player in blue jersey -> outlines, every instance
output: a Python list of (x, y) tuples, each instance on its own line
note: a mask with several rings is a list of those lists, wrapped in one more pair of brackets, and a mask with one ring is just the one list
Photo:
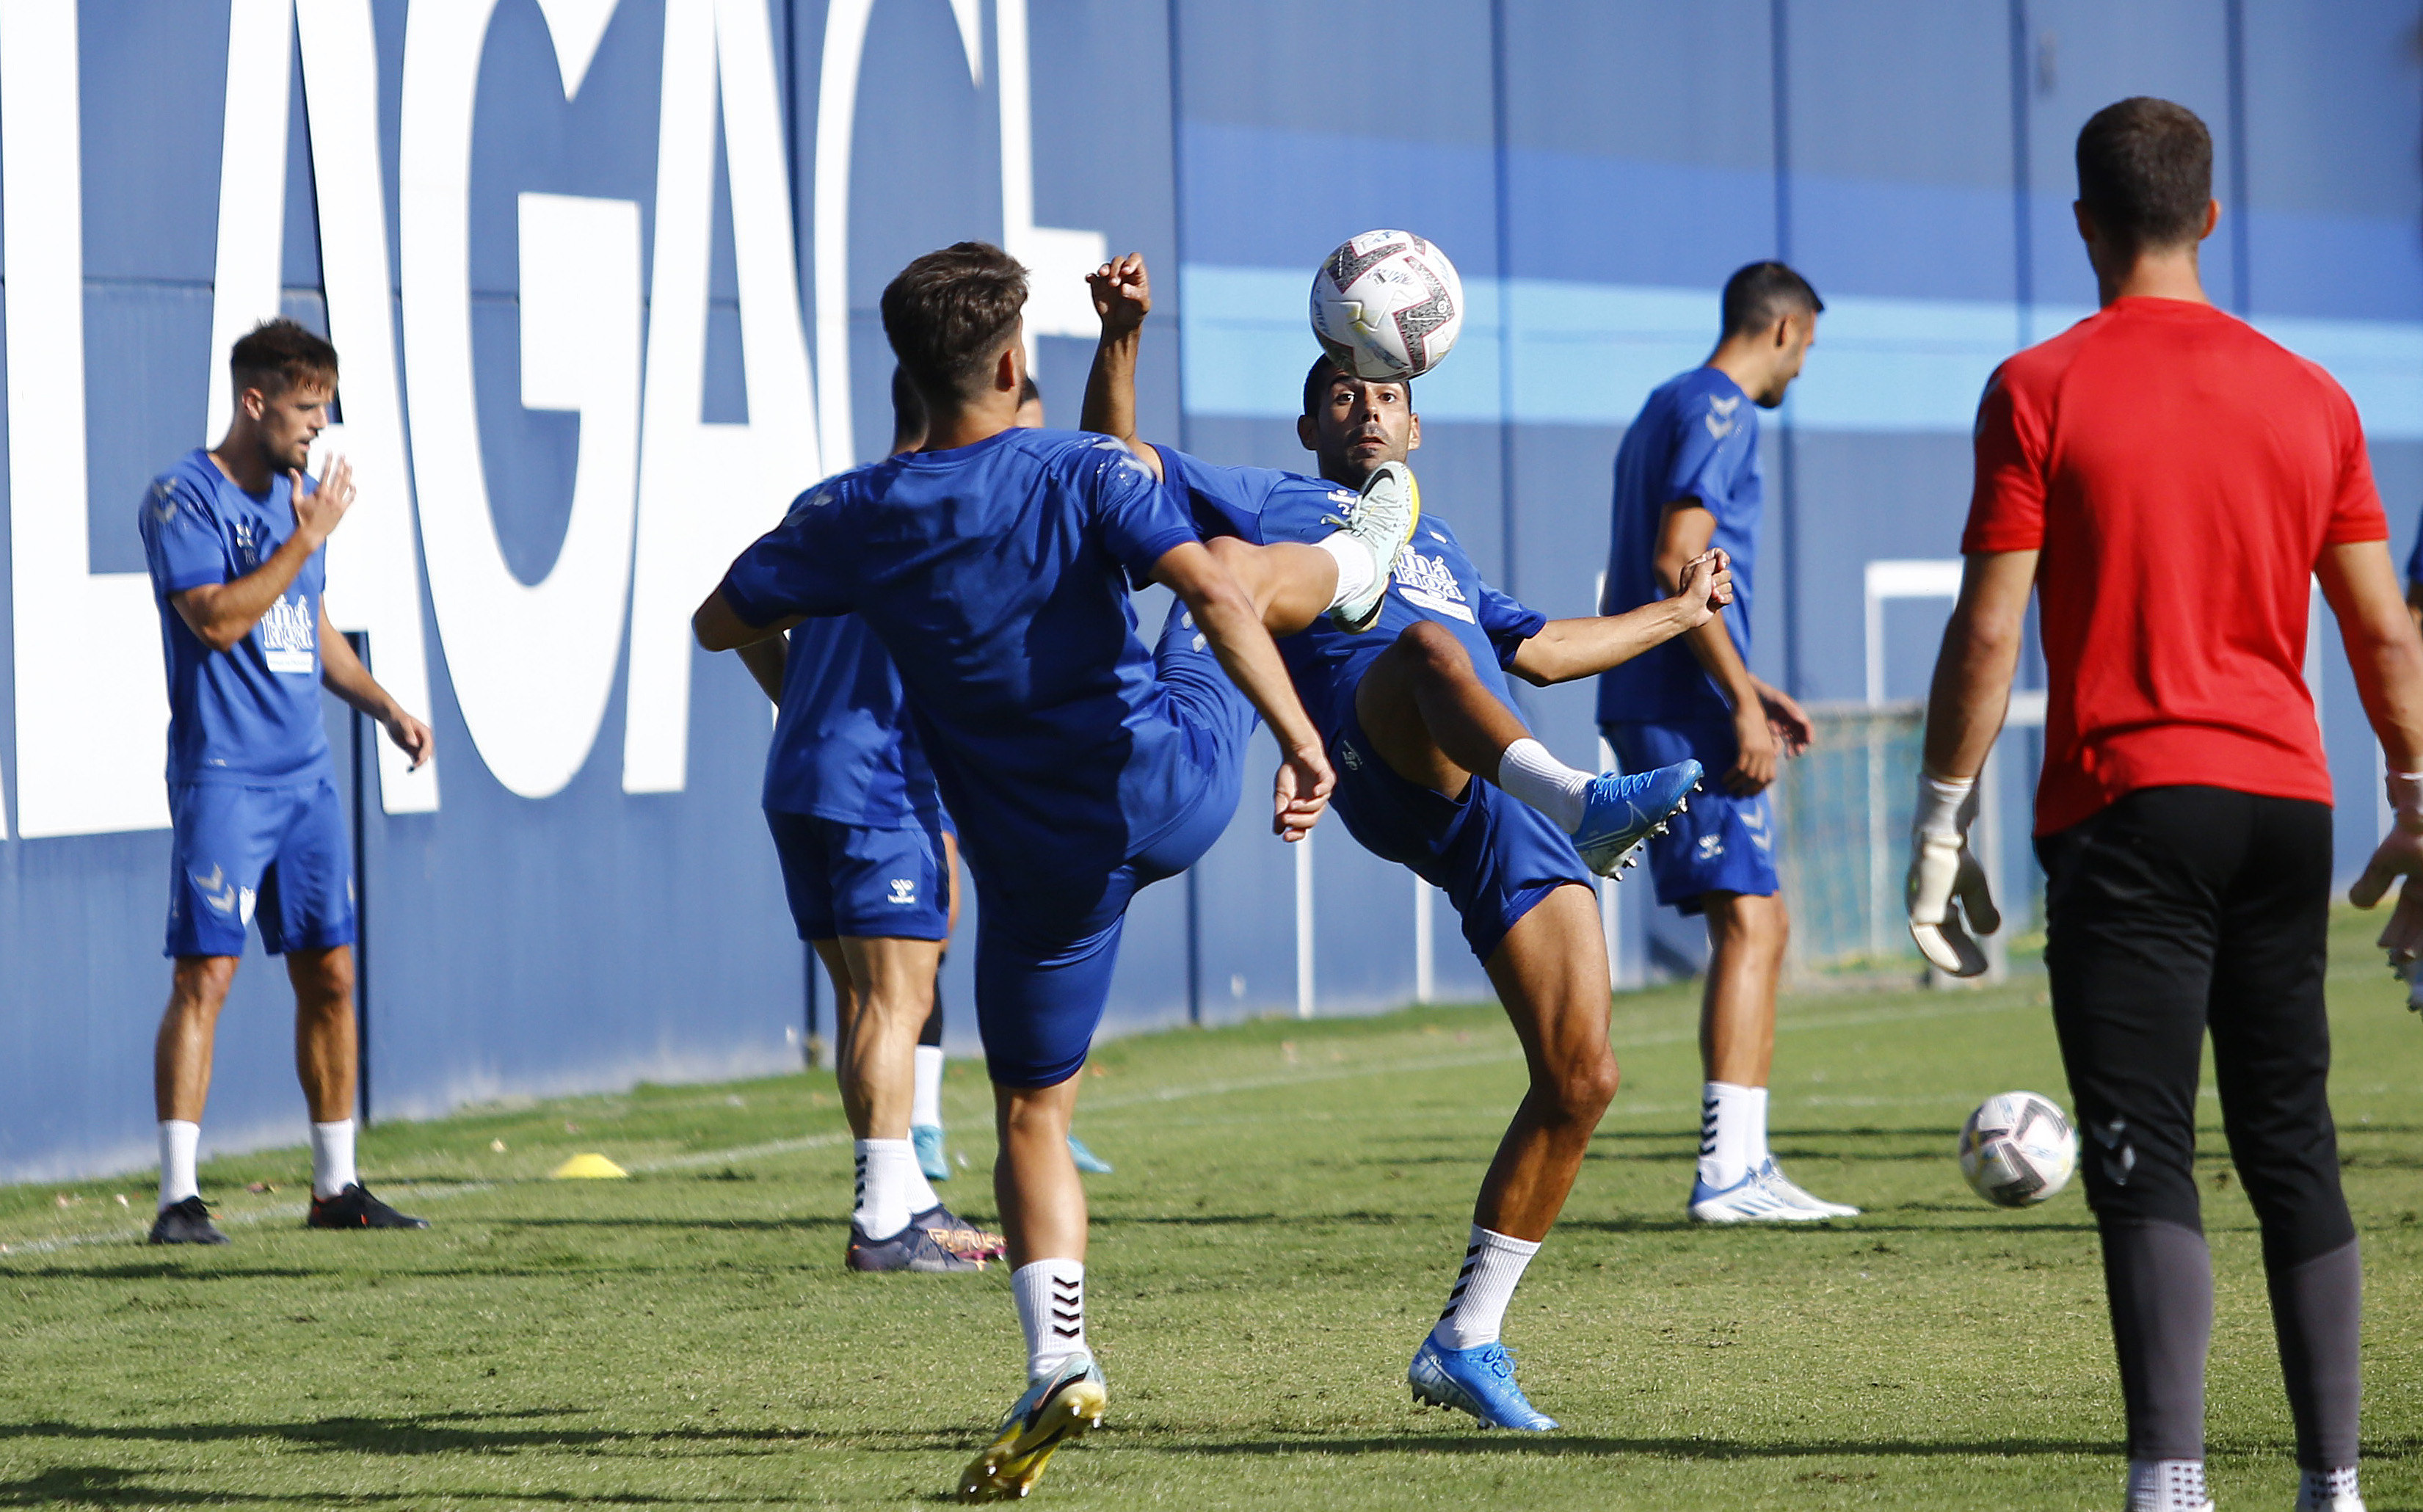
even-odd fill
[[(1487, 586), (1444, 520), (1427, 510), (1394, 566), (1392, 587), (1369, 634), (1319, 621), (1278, 645), (1339, 777), (1332, 802), (1358, 843), (1446, 890), (1525, 1047), (1532, 1080), (1481, 1187), (1463, 1264), (1441, 1317), (1418, 1347), (1407, 1375), (1417, 1400), (1469, 1412), (1485, 1425), (1543, 1432), (1557, 1426), (1520, 1392), (1499, 1329), (1516, 1285), (1561, 1208), (1619, 1076), (1607, 1037), (1609, 974), (1591, 873), (1613, 874), (1635, 843), (1683, 807), (1701, 772), (1688, 759), (1659, 772), (1597, 779), (1557, 763), (1512, 711), (1507, 672), (1542, 686), (1595, 674), (1711, 619), (1731, 594), (1721, 551), (1702, 552), (1670, 599), (1614, 617), (1552, 621)], [(1215, 465), (1134, 438), (1133, 370), (1150, 293), (1143, 260), (1130, 255), (1098, 270), (1091, 281), (1103, 330), (1087, 392), (1086, 426), (1117, 437), (1187, 495), (1202, 528), (1259, 542), (1302, 540), (1380, 475), (1402, 474), (1421, 435), (1409, 384), (1356, 380), (1319, 358), (1307, 375), (1298, 439), (1319, 458), (1319, 477)]]
[(170, 708), (166, 777), (174, 829), (166, 953), (174, 959), (171, 994), (158, 1034), (154, 1064), (161, 1169), (153, 1243), (227, 1243), (198, 1191), (196, 1158), (218, 1017), (256, 917), (265, 949), (284, 955), (296, 1000), (296, 1060), (311, 1118), (312, 1193), (308, 1227), (427, 1227), (376, 1199), (359, 1182), (355, 1163), (356, 1024), (353, 1008), (355, 917), (348, 841), (321, 712), (320, 687), (375, 718), (417, 766), (430, 755), (432, 732), (373, 681), (327, 618), (323, 545), (355, 498), (349, 465), (334, 459), (316, 485), (303, 472), (336, 391), (337, 354), (325, 341), (290, 320), (263, 323), (233, 345), (230, 361), (236, 412), (217, 446), (190, 452), (150, 485), (137, 518), (161, 622)]
[(1624, 766), (1641, 770), (1689, 756), (1716, 775), (1709, 797), (1648, 848), (1658, 903), (1705, 919), (1710, 949), (1701, 1023), (1703, 1077), (1702, 1147), (1687, 1211), (1695, 1221), (1795, 1222), (1854, 1216), (1858, 1209), (1818, 1200), (1783, 1176), (1768, 1149), (1766, 1106), (1776, 1000), (1789, 927), (1775, 865), (1775, 817), (1766, 793), (1781, 757), (1805, 749), (1813, 727), (1790, 696), (1751, 674), (1747, 664), (1764, 490), (1757, 451), (1758, 410), (1778, 406), (1805, 359), (1823, 304), (1800, 275), (1772, 260), (1736, 271), (1722, 294), (1723, 336), (1708, 361), (1656, 388), (1623, 438), (1616, 459), (1612, 538), (1600, 608), (1616, 613), (1671, 594), (1682, 565), (1713, 543), (1734, 562), (1736, 610), (1603, 677), (1597, 717)]
[[(978, 891), (977, 1015), (996, 1098), (1000, 1147), (994, 1173), (1029, 1364), (1027, 1389), (961, 1480), (962, 1494), (980, 1499), (1024, 1494), (1059, 1443), (1099, 1422), (1107, 1394), (1084, 1329), (1085, 1194), (1066, 1142), (1079, 1076), (1105, 1003), (1124, 912), (1136, 890), (1188, 867), (1215, 842), (1235, 811), (1243, 750), (1259, 712), (1283, 752), (1272, 799), (1275, 830), (1300, 836), (1319, 819), (1334, 777), (1271, 638), (1328, 612), (1352, 621), (1373, 614), (1416, 514), (1404, 493), (1371, 492), (1341, 511), (1349, 523), (1312, 545), (1200, 541), (1183, 505), (1115, 440), (1014, 425), (1023, 376), (1024, 269), (995, 246), (967, 242), (916, 260), (883, 291), (883, 327), (929, 413), (924, 449), (835, 477), (801, 495), (784, 522), (742, 554), (693, 619), (704, 647), (736, 649), (811, 618), (857, 613), (893, 657), (926, 755), (958, 827)], [(1129, 591), (1149, 580), (1169, 586), (1182, 604), (1152, 651), (1140, 641)]]

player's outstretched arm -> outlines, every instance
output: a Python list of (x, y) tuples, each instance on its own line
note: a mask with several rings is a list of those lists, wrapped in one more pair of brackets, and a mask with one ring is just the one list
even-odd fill
[(334, 456), (325, 464), (317, 489), (307, 494), (300, 471), (288, 472), (297, 529), (277, 551), (251, 573), (223, 583), (199, 585), (169, 595), (169, 601), (194, 634), (214, 651), (225, 652), (245, 638), (272, 606), (280, 600), (314, 552), (319, 550), (354, 502), (355, 491), (349, 461)]
[(1252, 600), (1205, 545), (1191, 542), (1171, 548), (1155, 562), (1153, 577), (1172, 590), (1231, 678), (1269, 725), (1281, 748), (1282, 762), (1275, 788), (1275, 832), (1290, 842), (1300, 839), (1314, 827), (1335, 782), (1317, 731), (1302, 706), (1283, 662)]
[(1509, 669), (1533, 685), (1544, 686), (1599, 674), (1713, 619), (1734, 597), (1729, 558), (1722, 550), (1703, 549), (1682, 567), (1678, 591), (1672, 597), (1617, 615), (1552, 621), (1520, 646)]
[(397, 747), (411, 758), (410, 765), (416, 769), (427, 762), (434, 750), (434, 734), (428, 725), (404, 709), (372, 676), (354, 652), (350, 642), (335, 630), (326, 611), (325, 594), (319, 609), (317, 634), (324, 686), (347, 704), (377, 720)]
[(1134, 376), (1143, 323), (1152, 307), (1148, 276), (1142, 254), (1129, 253), (1100, 266), (1086, 280), (1102, 328), (1085, 390), (1080, 424), (1083, 430), (1114, 437), (1122, 442), (1157, 479), (1163, 476), (1163, 463), (1155, 449), (1136, 438), (1135, 428)]

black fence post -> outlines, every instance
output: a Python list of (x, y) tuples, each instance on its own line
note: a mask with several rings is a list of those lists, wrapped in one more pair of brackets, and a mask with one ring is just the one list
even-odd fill
[[(357, 1040), (358, 1117), (365, 1128), (372, 1120), (372, 972), (370, 955), (371, 900), (367, 881), (367, 778), (375, 750), (375, 733), (367, 730), (368, 717), (356, 708), (350, 715), (351, 804), (354, 902), (356, 918), (356, 938), (355, 944), (355, 1010)], [(370, 637), (368, 631), (347, 631), (343, 637), (367, 672), (371, 663)]]

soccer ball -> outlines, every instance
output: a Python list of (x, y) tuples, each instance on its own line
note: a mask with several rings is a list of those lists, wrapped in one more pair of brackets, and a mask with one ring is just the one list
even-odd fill
[(2062, 1109), (2048, 1098), (2029, 1092), (2010, 1092), (1989, 1097), (1970, 1116), (1959, 1137), (1958, 1158), (1963, 1176), (1976, 1194), (2001, 1206), (2020, 1207), (2048, 1200), (2065, 1188), (2075, 1170), (2079, 1149), (2078, 1136)]
[(1333, 364), (1366, 381), (1410, 381), (1431, 370), (1449, 353), (1460, 332), (1463, 317), (1461, 281), (1449, 259), (1424, 239), (1401, 230), (1385, 229), (1364, 232), (1338, 247), (1317, 269), (1310, 292), (1310, 318), (1314, 335)]

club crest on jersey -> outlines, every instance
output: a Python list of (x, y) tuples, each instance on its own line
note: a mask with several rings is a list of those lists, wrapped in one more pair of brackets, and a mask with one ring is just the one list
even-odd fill
[(1405, 600), (1417, 606), (1468, 623), (1476, 622), (1476, 618), (1460, 585), (1443, 559), (1425, 556), (1409, 545), (1400, 552), (1393, 569), (1394, 588)]
[(267, 666), (276, 673), (309, 675), (314, 671), (314, 628), (307, 596), (299, 594), (291, 599), (281, 598), (270, 606), (257, 627)]

